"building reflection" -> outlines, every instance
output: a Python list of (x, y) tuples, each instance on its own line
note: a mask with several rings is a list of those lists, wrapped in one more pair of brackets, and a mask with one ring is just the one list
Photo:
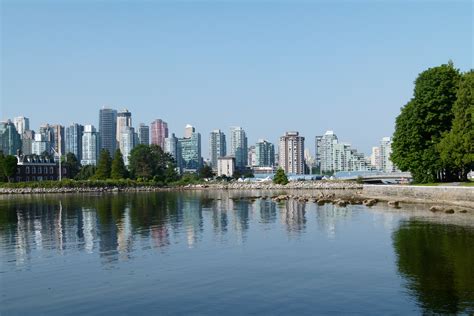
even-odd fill
[(339, 207), (335, 205), (331, 204), (325, 204), (317, 207), (316, 215), (317, 219), (317, 224), (321, 231), (325, 232), (328, 238), (332, 239), (336, 237), (337, 229), (337, 224), (343, 220), (346, 220), (352, 216), (352, 213), (350, 209), (345, 207)]
[(298, 201), (294, 199), (289, 199), (291, 200), (286, 201), (285, 205), (280, 210), (280, 220), (282, 224), (284, 224), (289, 235), (298, 235), (305, 231), (306, 219), (305, 215), (306, 203)]
[(434, 223), (416, 220), (412, 220), (403, 222), (393, 234), (393, 244), (397, 259), (398, 270), (405, 279), (407, 289), (411, 295), (417, 299), (419, 305), (423, 310), (424, 314), (468, 314), (474, 312), (474, 232), (473, 228)]

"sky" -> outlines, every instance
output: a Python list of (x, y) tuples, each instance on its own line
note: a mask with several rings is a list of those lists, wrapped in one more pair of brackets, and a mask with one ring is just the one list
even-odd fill
[(473, 68), (473, 5), (471, 1), (178, 1), (58, 1), (0, 0), (1, 17), (0, 96), (0, 120), (22, 115), (30, 118), (31, 128), (36, 129), (43, 123), (68, 125), (73, 122), (98, 125), (99, 108), (105, 106), (132, 111), (133, 126), (160, 118), (168, 122), (170, 131), (181, 137), (186, 124), (192, 124), (203, 136), (203, 156), (207, 158), (209, 131), (220, 128), (229, 136), (230, 126), (242, 126), (246, 131), (250, 145), (263, 138), (275, 143), (287, 131), (299, 131), (305, 138), (306, 146), (314, 152), (314, 137), (332, 129), (341, 141), (348, 142), (360, 151), (370, 155), (370, 148), (377, 145), (382, 137), (392, 135), (395, 119), (403, 105), (412, 97), (413, 83), (419, 73), (428, 68), (452, 61), (462, 72)]

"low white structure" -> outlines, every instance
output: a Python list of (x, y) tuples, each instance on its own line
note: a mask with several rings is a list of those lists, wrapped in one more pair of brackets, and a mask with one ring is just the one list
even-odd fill
[(217, 167), (218, 172), (218, 176), (222, 176), (224, 175), (231, 178), (234, 173), (235, 169), (235, 159), (236, 158), (227, 156), (225, 157), (219, 157), (218, 160), (218, 169)]

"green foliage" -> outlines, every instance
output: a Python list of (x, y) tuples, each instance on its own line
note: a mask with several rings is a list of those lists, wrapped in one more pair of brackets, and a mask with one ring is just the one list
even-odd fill
[(199, 171), (199, 176), (201, 179), (205, 179), (212, 178), (214, 177), (214, 173), (211, 167), (207, 165), (204, 165)]
[(1, 151), (0, 153), (0, 179), (2, 182), (5, 181), (11, 182), (15, 176), (16, 175), (17, 167), (17, 158), (14, 156), (10, 155), (6, 155), (6, 157)]
[(131, 151), (129, 161), (129, 167), (132, 177), (137, 178), (142, 178), (146, 180), (153, 179), (166, 183), (178, 180), (175, 161), (171, 155), (163, 151), (159, 145), (152, 145), (150, 146), (141, 144), (137, 146)]
[(94, 177), (96, 171), (96, 167), (93, 165), (86, 165), (82, 167), (79, 172), (75, 177), (76, 180), (87, 180), (93, 178), (93, 175)]
[(110, 178), (111, 170), (111, 159), (110, 154), (107, 149), (103, 149), (100, 154), (99, 160), (96, 171), (94, 177), (94, 179), (99, 180), (105, 180)]
[(402, 109), (400, 114), (397, 118), (393, 140), (391, 160), (403, 171), (410, 171), (415, 182), (419, 183), (432, 182), (436, 180), (446, 180), (446, 167), (441, 161), (439, 153), (436, 147), (440, 141), (443, 133), (451, 129), (453, 116), (452, 109), (453, 105), (456, 100), (456, 93), (460, 78), (460, 73), (452, 64), (437, 66), (421, 73), (415, 81), (414, 96)]
[(114, 179), (123, 179), (127, 178), (128, 171), (127, 170), (124, 163), (123, 156), (120, 150), (121, 149), (117, 149), (114, 155), (114, 156), (111, 167), (111, 178)]
[(203, 182), (199, 175), (195, 173), (184, 173), (181, 178), (177, 181), (173, 183), (174, 185), (179, 186), (193, 184), (199, 184)]
[(466, 181), (468, 172), (474, 168), (474, 71), (471, 71), (463, 75), (457, 94), (457, 99), (453, 106), (454, 119), (451, 130), (445, 134), (443, 138), (437, 147), (440, 153), (441, 158), (444, 164), (450, 167), (460, 180)]
[(70, 152), (66, 154), (65, 159), (63, 156), (62, 161), (62, 166), (66, 168), (68, 172), (68, 177), (70, 178), (74, 178), (77, 176), (81, 169), (81, 167), (80, 163), (77, 158), (74, 154)]
[(233, 174), (232, 177), (233, 179), (237, 180), (242, 177), (242, 174), (240, 170), (236, 169)]
[(283, 169), (281, 168), (279, 168), (276, 173), (273, 179), (273, 183), (278, 184), (286, 185), (289, 182), (287, 177)]

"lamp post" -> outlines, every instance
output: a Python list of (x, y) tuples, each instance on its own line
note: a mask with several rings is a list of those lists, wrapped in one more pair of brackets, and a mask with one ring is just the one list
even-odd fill
[(52, 148), (51, 148), (54, 152), (59, 158), (59, 181), (63, 180), (62, 179), (62, 164), (61, 160), (62, 156), (60, 152), (59, 154), (54, 148), (53, 146)]

